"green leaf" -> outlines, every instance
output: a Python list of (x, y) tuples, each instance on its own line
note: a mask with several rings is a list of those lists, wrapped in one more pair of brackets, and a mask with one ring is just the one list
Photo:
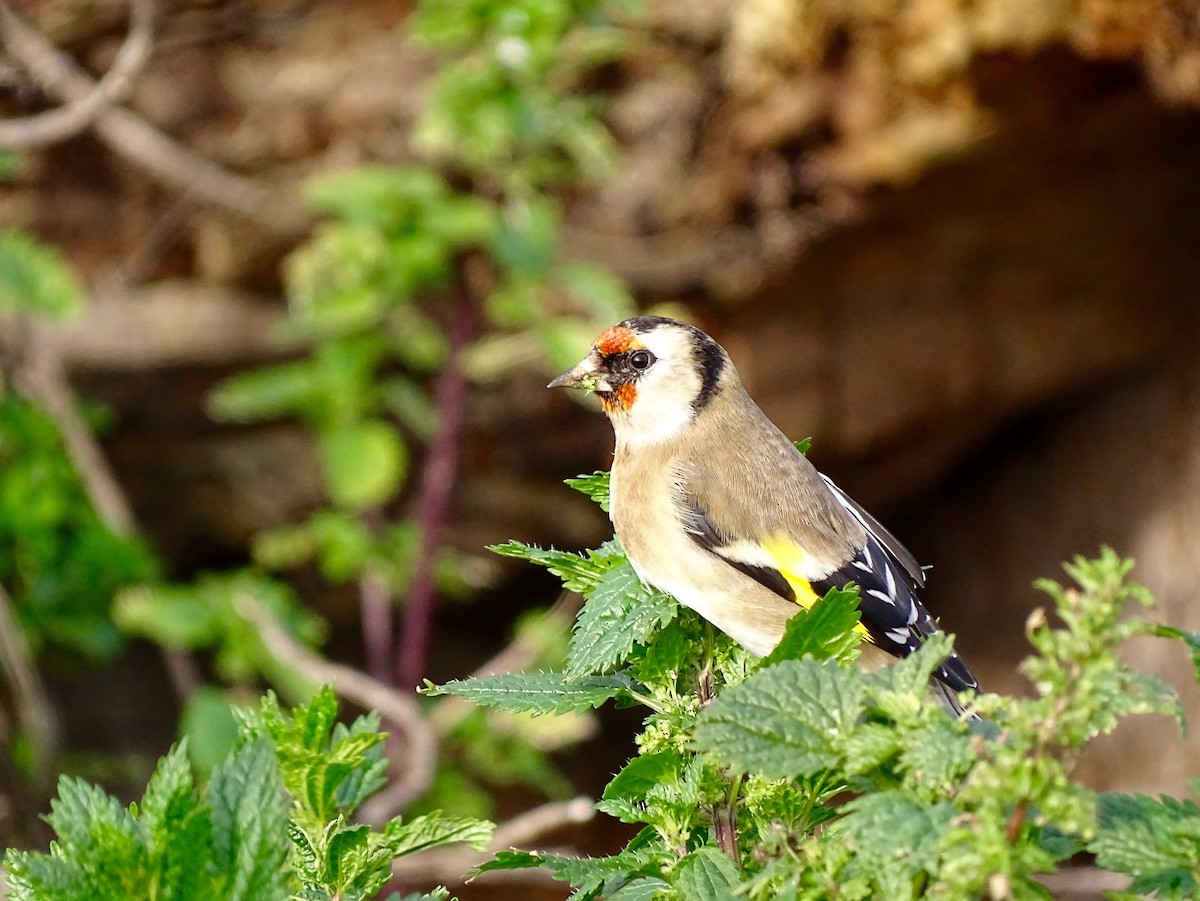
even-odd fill
[(606, 896), (607, 901), (650, 901), (669, 892), (671, 888), (670, 884), (661, 879), (653, 877), (641, 877), (627, 883), (620, 889)]
[(921, 871), (934, 872), (940, 839), (949, 831), (955, 812), (953, 805), (944, 801), (932, 804), (916, 800), (901, 790), (879, 792), (858, 797), (844, 806), (848, 814), (829, 828), (844, 841), (853, 857), (846, 876), (869, 879), (878, 889), (878, 896), (892, 898), (912, 897), (912, 881)]
[(424, 693), (431, 695), (456, 695), (476, 704), (493, 707), (513, 713), (562, 714), (598, 707), (608, 700), (628, 692), (633, 686), (632, 680), (622, 674), (573, 677), (563, 672), (501, 674), (453, 681), (438, 687), (428, 683)]
[(718, 849), (711, 847), (703, 847), (684, 857), (672, 875), (672, 884), (687, 901), (733, 901), (732, 887), (739, 881), (739, 874), (731, 859)]
[(860, 644), (861, 634), (854, 630), (860, 621), (859, 596), (856, 587), (845, 591), (833, 588), (823, 597), (819, 599), (807, 610), (802, 609), (788, 620), (783, 636), (776, 648), (761, 661), (764, 667), (786, 660), (796, 660), (804, 658), (845, 660)]
[(935, 719), (914, 730), (900, 756), (900, 766), (916, 787), (941, 793), (949, 789), (957, 778), (968, 771), (977, 758), (977, 751), (972, 748), (970, 731), (966, 724), (948, 716)]
[(613, 778), (605, 789), (602, 797), (606, 800), (621, 799), (642, 799), (650, 789), (670, 779), (675, 779), (680, 768), (680, 754), (675, 751), (660, 751), (644, 754), (634, 758)]
[(741, 772), (761, 774), (769, 778), (791, 779), (834, 766), (840, 757), (839, 744), (854, 727), (863, 697), (862, 679), (858, 671), (841, 668), (835, 661), (785, 661), (750, 676), (745, 682), (726, 689), (700, 714), (695, 733), (695, 745), (718, 756), (723, 763)]
[(606, 471), (596, 471), (592, 474), (564, 480), (568, 486), (587, 495), (600, 506), (603, 511), (609, 512), (610, 494), (610, 473)]
[(609, 671), (626, 660), (636, 644), (647, 642), (656, 631), (674, 619), (679, 609), (676, 600), (644, 585), (628, 562), (624, 562), (605, 574), (588, 598), (576, 622), (569, 649), (566, 671), (571, 677)]
[(203, 685), (187, 697), (181, 717), (180, 732), (186, 739), (190, 758), (201, 772), (208, 773), (215, 769), (234, 749), (238, 736), (237, 722), (232, 710), (230, 699), (225, 692), (211, 685)]
[(1190, 654), (1193, 665), (1196, 670), (1196, 678), (1200, 682), (1200, 632), (1193, 632), (1166, 625), (1159, 625), (1155, 631), (1157, 636), (1177, 639), (1183, 642)]
[(1102, 867), (1136, 876), (1131, 892), (1139, 893), (1160, 892), (1162, 897), (1175, 898), (1194, 897), (1200, 884), (1200, 809), (1192, 800), (1104, 792), (1099, 796), (1096, 834), (1088, 847)]
[(0, 311), (31, 313), (60, 318), (73, 314), (82, 307), (84, 291), (72, 268), (58, 250), (36, 240), (25, 232), (15, 229), (0, 230)]
[(544, 862), (543, 855), (535, 851), (503, 850), (495, 853), (492, 859), (483, 863), (472, 872), (476, 874), (487, 872), (535, 868), (543, 866)]
[(276, 765), (275, 753), (269, 739), (260, 738), (235, 752), (213, 775), (208, 792), (212, 813), (215, 863), (221, 871), (230, 875), (223, 896), (230, 901), (268, 901), (289, 897), (285, 865), (289, 844), (287, 830), (288, 819), (282, 780)]
[(606, 574), (625, 561), (623, 553), (614, 542), (609, 542), (595, 550), (589, 550), (581, 554), (553, 549), (543, 549), (516, 541), (511, 541), (505, 544), (489, 546), (489, 550), (499, 555), (525, 560), (544, 567), (561, 579), (566, 590), (582, 593), (592, 592)]
[(353, 510), (362, 510), (381, 505), (394, 495), (404, 477), (408, 460), (407, 449), (394, 429), (382, 421), (366, 421), (356, 424), (333, 428), (320, 434), (319, 451), (329, 497), (336, 505)]
[(493, 823), (483, 820), (445, 817), (436, 812), (412, 818), (407, 822), (403, 822), (398, 818), (387, 825), (385, 832), (392, 854), (397, 857), (449, 844), (464, 843), (478, 850), (484, 850), (492, 838), (495, 828)]

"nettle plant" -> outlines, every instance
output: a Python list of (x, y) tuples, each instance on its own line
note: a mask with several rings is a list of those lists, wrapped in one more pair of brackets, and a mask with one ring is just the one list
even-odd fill
[[(480, 871), (542, 866), (575, 888), (575, 897), (621, 899), (887, 899), (1050, 898), (1038, 879), (1082, 851), (1093, 855), (1098, 866), (1133, 876), (1129, 891), (1112, 897), (1191, 898), (1200, 892), (1200, 807), (1190, 800), (1096, 793), (1071, 780), (1072, 767), (1086, 744), (1132, 714), (1181, 715), (1180, 701), (1170, 687), (1121, 663), (1117, 649), (1131, 636), (1153, 634), (1186, 641), (1200, 666), (1200, 637), (1122, 614), (1153, 603), (1146, 589), (1126, 581), (1132, 564), (1106, 549), (1097, 560), (1078, 559), (1064, 568), (1075, 584), (1038, 583), (1053, 603), (1058, 625), (1039, 611), (1027, 624), (1033, 654), (1021, 665), (1035, 692), (1027, 700), (982, 694), (969, 701), (980, 721), (957, 719), (927, 698), (928, 678), (950, 647), (949, 637), (937, 635), (912, 657), (868, 674), (852, 665), (858, 655), (856, 594), (835, 590), (792, 619), (778, 648), (764, 660), (755, 658), (673, 599), (641, 584), (615, 541), (579, 554), (509, 543), (494, 550), (544, 566), (585, 597), (562, 671), (489, 676), (426, 687), (431, 694), (451, 694), (508, 711), (558, 716), (613, 701), (648, 709), (636, 756), (609, 783), (598, 809), (642, 829), (621, 852), (598, 859), (519, 851), (501, 853)], [(607, 476), (599, 473), (570, 483), (606, 505)]]
[[(495, 827), (486, 821), (428, 814), (407, 819), (395, 817), (379, 830), (350, 820), (357, 806), (385, 783), (386, 763), (378, 715), (361, 716), (348, 727), (336, 721), (337, 701), (327, 686), (308, 703), (286, 713), (269, 693), (257, 708), (240, 710), (236, 748), (202, 787), (190, 763), (185, 740), (161, 759), (140, 803), (125, 805), (81, 779), (63, 776), (48, 822), (58, 836), (48, 853), (8, 850), (4, 858), (8, 896), (19, 901), (361, 901), (375, 897), (391, 880), (393, 862), (399, 857), (456, 842), (485, 847)], [(401, 901), (448, 899), (444, 889), (430, 894), (406, 895)]]

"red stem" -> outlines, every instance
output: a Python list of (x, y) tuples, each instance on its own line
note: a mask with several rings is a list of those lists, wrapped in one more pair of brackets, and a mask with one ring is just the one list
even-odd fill
[(397, 663), (398, 684), (400, 688), (417, 686), (426, 671), (436, 589), (435, 578), (436, 560), (447, 524), (455, 480), (467, 399), (467, 379), (461, 365), (461, 355), (473, 338), (477, 327), (473, 299), (465, 283), (460, 288), (457, 307), (450, 329), (450, 351), (445, 367), (438, 377), (435, 390), (435, 402), (439, 417), (438, 426), (428, 453), (415, 516), (423, 538), (404, 609)]

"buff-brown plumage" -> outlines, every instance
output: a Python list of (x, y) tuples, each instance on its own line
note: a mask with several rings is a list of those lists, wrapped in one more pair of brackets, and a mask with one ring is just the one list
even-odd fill
[[(644, 581), (675, 596), (753, 652), (765, 655), (778, 642), (788, 618), (832, 586), (859, 585), (862, 630), (874, 645), (895, 656), (908, 655), (937, 627), (914, 593), (925, 581), (914, 557), (872, 517), (811, 465), (747, 395), (728, 355), (710, 337), (688, 325), (659, 317), (638, 317), (606, 330), (583, 361), (550, 384), (595, 390), (617, 436), (611, 487), (611, 513), (615, 530), (633, 567)], [(974, 677), (955, 653), (936, 673), (953, 707), (955, 691), (976, 687)]]

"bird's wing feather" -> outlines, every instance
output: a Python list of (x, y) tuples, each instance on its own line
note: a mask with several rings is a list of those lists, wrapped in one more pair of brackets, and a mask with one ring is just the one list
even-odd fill
[(843, 491), (827, 476), (821, 473), (821, 477), (834, 496), (886, 550), (897, 563), (902, 567), (918, 588), (925, 586), (924, 573), (914, 555), (880, 523), (877, 519)]
[[(806, 608), (831, 588), (855, 584), (860, 591), (861, 631), (875, 644), (897, 657), (907, 657), (938, 627), (913, 591), (925, 581), (914, 557), (872, 517), (789, 446), (790, 455), (772, 454), (773, 467), (742, 470), (772, 474), (766, 493), (760, 484), (745, 486), (739, 497), (732, 497), (730, 484), (701, 462), (680, 478), (677, 509), (687, 535), (696, 543), (779, 596)], [(978, 683), (957, 654), (952, 654), (936, 671), (937, 678), (956, 691), (976, 687)], [(738, 510), (740, 518), (723, 514), (727, 510)]]

